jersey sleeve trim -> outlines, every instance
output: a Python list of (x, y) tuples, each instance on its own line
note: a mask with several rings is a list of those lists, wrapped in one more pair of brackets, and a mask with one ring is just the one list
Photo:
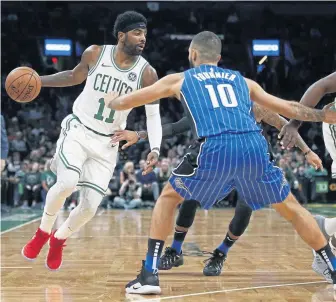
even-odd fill
[(139, 73), (138, 82), (137, 89), (141, 89), (142, 87), (142, 79), (143, 73), (145, 69), (149, 64), (150, 63), (146, 62), (145, 63), (142, 67)]
[(99, 65), (100, 62), (102, 58), (106, 48), (106, 45), (104, 45), (99, 57), (96, 64), (89, 70), (88, 75), (89, 76), (94, 72)]

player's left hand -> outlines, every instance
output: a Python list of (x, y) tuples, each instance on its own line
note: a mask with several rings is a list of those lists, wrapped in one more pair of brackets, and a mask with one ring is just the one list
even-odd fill
[(127, 143), (122, 146), (122, 150), (123, 150), (132, 145), (138, 142), (139, 138), (139, 137), (135, 131), (123, 130), (117, 130), (111, 138), (112, 145), (121, 141), (127, 141)]
[(322, 170), (323, 168), (322, 161), (317, 154), (312, 151), (311, 151), (305, 156), (307, 161), (307, 162), (317, 170), (319, 169)]
[(119, 93), (112, 91), (105, 95), (104, 99), (105, 105), (106, 107), (111, 108), (112, 108), (111, 106), (114, 99), (116, 99), (119, 95)]
[(158, 161), (159, 157), (157, 153), (155, 152), (150, 152), (147, 157), (146, 163), (142, 174), (144, 175), (148, 174), (153, 171), (154, 168)]

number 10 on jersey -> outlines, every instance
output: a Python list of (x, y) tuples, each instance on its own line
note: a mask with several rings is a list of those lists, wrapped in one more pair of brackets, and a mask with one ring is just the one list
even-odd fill
[(104, 98), (100, 98), (98, 101), (100, 105), (99, 106), (98, 111), (94, 116), (95, 119), (102, 121), (104, 120), (107, 123), (113, 123), (114, 119), (113, 119), (115, 112), (115, 111), (110, 109), (110, 113), (108, 117), (104, 119), (103, 113), (104, 111), (105, 105)]
[(217, 95), (219, 95), (221, 102), (224, 107), (237, 107), (238, 105), (237, 99), (234, 91), (232, 85), (228, 84), (220, 84), (216, 86), (217, 94), (213, 85), (204, 85), (208, 92), (211, 101), (214, 109), (220, 107)]

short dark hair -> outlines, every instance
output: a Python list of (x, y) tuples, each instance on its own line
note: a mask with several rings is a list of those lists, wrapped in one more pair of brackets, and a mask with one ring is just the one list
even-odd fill
[(217, 58), (221, 53), (222, 48), (222, 44), (220, 39), (215, 33), (208, 31), (204, 31), (199, 33), (192, 39), (191, 46), (191, 48), (193, 48), (199, 51), (200, 55), (203, 59), (210, 60), (216, 60)]
[(133, 11), (127, 11), (123, 13), (118, 15), (116, 19), (114, 25), (113, 34), (117, 39), (118, 37), (118, 33), (128, 26), (134, 23), (139, 23), (137, 22), (145, 23), (147, 26), (147, 19), (141, 14), (137, 12)]

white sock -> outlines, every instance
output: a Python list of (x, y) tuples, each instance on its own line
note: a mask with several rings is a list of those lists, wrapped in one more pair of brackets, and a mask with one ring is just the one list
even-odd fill
[(83, 187), (80, 192), (80, 201), (77, 207), (72, 211), (67, 219), (56, 232), (54, 236), (59, 239), (65, 239), (71, 236), (75, 232), (77, 231), (84, 225), (93, 218), (95, 214), (102, 199), (102, 195), (91, 189), (86, 187)]
[(325, 229), (328, 235), (331, 236), (335, 233), (336, 233), (336, 217), (332, 218), (325, 218)]
[(43, 212), (43, 215), (41, 221), (40, 228), (41, 230), (50, 234), (53, 226), (56, 220), (58, 215), (57, 215), (58, 213), (51, 215), (46, 212)]
[(57, 214), (64, 204), (67, 197), (71, 195), (75, 188), (79, 177), (77, 173), (67, 169), (63, 168), (58, 170), (58, 178), (56, 183), (51, 187), (47, 193), (45, 206), (44, 207), (44, 211), (40, 225), (40, 229), (45, 232), (50, 233), (55, 222), (57, 218)]

